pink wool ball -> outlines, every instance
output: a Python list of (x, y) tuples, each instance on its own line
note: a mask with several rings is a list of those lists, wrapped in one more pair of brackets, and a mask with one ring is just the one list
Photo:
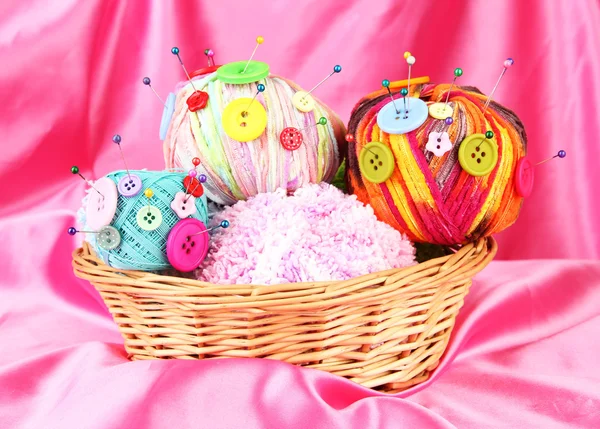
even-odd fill
[(229, 229), (217, 229), (213, 237), (208, 256), (196, 273), (199, 280), (217, 284), (274, 284), (296, 282), (343, 280), (378, 271), (415, 265), (415, 249), (406, 237), (388, 225), (377, 220), (371, 207), (363, 205), (354, 195), (348, 196), (328, 183), (308, 185), (296, 191), (293, 196), (287, 196), (283, 188), (274, 192), (261, 194), (227, 208), (212, 220), (211, 225), (218, 225), (221, 220), (226, 219), (230, 221)]

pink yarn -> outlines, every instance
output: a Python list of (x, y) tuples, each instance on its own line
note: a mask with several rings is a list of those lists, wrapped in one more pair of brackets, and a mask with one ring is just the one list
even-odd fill
[(281, 189), (271, 193), (260, 194), (246, 201), (241, 201), (227, 208), (213, 219), (211, 225), (217, 225), (223, 218), (230, 221), (229, 229), (217, 229), (213, 236), (208, 256), (196, 273), (198, 279), (216, 284), (267, 284), (335, 280), (343, 280), (386, 269), (403, 267), (415, 264), (414, 247), (402, 234), (386, 224), (377, 220), (371, 206), (364, 206), (354, 195), (348, 196), (329, 184), (309, 184), (297, 190), (293, 196), (287, 196), (285, 190)]

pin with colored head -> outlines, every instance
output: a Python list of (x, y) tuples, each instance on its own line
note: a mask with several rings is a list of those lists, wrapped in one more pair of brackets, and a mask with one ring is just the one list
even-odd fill
[(152, 90), (155, 95), (164, 106), (167, 107), (165, 102), (163, 100), (151, 85), (151, 79), (148, 77), (144, 77), (143, 80), (143, 84), (147, 86)]
[(230, 222), (228, 220), (224, 220), (220, 222), (220, 224), (211, 228), (206, 229), (197, 233), (191, 235), (198, 235), (203, 234), (203, 233), (212, 231), (216, 229), (221, 228), (225, 229), (229, 227), (230, 226)]
[(341, 72), (342, 68), (340, 65), (335, 65), (332, 72), (328, 75), (322, 80), (318, 83), (309, 91), (305, 94), (305, 97), (310, 94), (333, 75)]
[(211, 67), (215, 65), (214, 58), (214, 51), (211, 49), (206, 49), (204, 52), (207, 57), (208, 65), (208, 67)]
[(504, 75), (508, 69), (509, 68), (514, 64), (514, 60), (511, 58), (509, 58), (504, 61), (503, 65), (503, 69), (498, 79), (489, 96), (488, 97), (483, 109), (483, 115), (486, 112), (488, 107), (491, 102), (496, 91)]
[(148, 200), (148, 207), (150, 207), (150, 200), (154, 195), (154, 193), (152, 189), (148, 188), (144, 191), (144, 194)]
[(258, 95), (260, 93), (265, 91), (265, 85), (261, 83), (257, 85), (257, 91), (251, 101), (246, 108), (246, 111), (242, 112), (242, 116), (245, 117), (246, 117), (248, 113), (247, 111), (250, 107)]
[(201, 162), (200, 158), (196, 157), (195, 156), (192, 160), (192, 164), (194, 165), (194, 170), (199, 166)]
[(462, 76), (463, 72), (462, 68), (456, 68), (454, 71), (454, 77), (449, 89), (446, 94), (446, 98), (444, 103), (438, 102), (431, 104), (428, 109), (429, 111), (429, 115), (436, 119), (442, 120), (453, 115), (453, 110), (448, 104), (450, 95), (453, 88), (458, 77)]
[(264, 42), (264, 38), (262, 36), (258, 36), (256, 39), (256, 45), (252, 53), (250, 58), (246, 64), (241, 74), (244, 74), (246, 71), (256, 52), (259, 46)]
[(561, 159), (566, 157), (566, 151), (562, 150), (559, 150), (557, 154), (549, 158), (539, 162), (534, 165), (535, 166), (537, 166), (547, 162), (555, 158), (561, 158)]
[(300, 129), (297, 131), (302, 131), (307, 129), (310, 128), (315, 127), (319, 125), (323, 125), (323, 126), (327, 124), (327, 118), (323, 117), (322, 117), (314, 124)]
[(98, 231), (90, 231), (78, 230), (74, 227), (70, 227), (67, 231), (69, 235), (73, 236), (78, 233), (86, 233), (97, 234), (97, 243), (99, 247), (107, 251), (113, 250), (119, 246), (121, 241), (121, 236), (118, 230), (112, 226), (108, 225), (103, 227)]
[(408, 89), (406, 88), (402, 88), (400, 92), (403, 98), (404, 108), (404, 114), (403, 119), (407, 119), (408, 118), (409, 110), (408, 112), (409, 106), (409, 104), (407, 107), (407, 101)]
[(129, 178), (131, 178), (131, 176), (127, 165), (125, 159), (123, 151), (121, 145), (122, 138), (119, 134), (115, 134), (112, 138), (112, 140), (119, 148), (122, 159)]
[(77, 166), (73, 166), (71, 169), (71, 173), (79, 176), (91, 187), (100, 195), (104, 198), (104, 195), (97, 190), (80, 172), (79, 168)]
[(382, 82), (382, 86), (386, 88), (393, 104), (396, 111), (396, 114), (400, 114), (400, 112), (397, 107), (389, 86), (390, 86), (390, 82), (388, 79), (384, 79)]
[(485, 134), (483, 140), (482, 138), (479, 144), (478, 144), (476, 148), (479, 149), (480, 147), (486, 139), (489, 140), (490, 140), (494, 137), (494, 133), (492, 131), (488, 130)]
[(131, 174), (126, 163), (123, 150), (121, 144), (122, 140), (121, 135), (117, 134), (112, 137), (112, 140), (119, 148), (123, 163), (127, 172), (127, 176), (122, 177), (119, 181), (117, 185), (120, 194), (125, 197), (132, 197), (138, 194), (142, 189), (142, 181), (140, 177), (135, 174)]
[(340, 65), (336, 65), (333, 67), (333, 71), (322, 80), (314, 86), (311, 90), (307, 92), (303, 91), (299, 91), (295, 93), (292, 99), (292, 103), (296, 109), (306, 113), (312, 111), (315, 105), (315, 101), (310, 94), (318, 88), (322, 84), (333, 75), (341, 72), (342, 68)]
[[(408, 65), (408, 74), (407, 85), (409, 89), (410, 87), (411, 71), (412, 67), (416, 61), (415, 57), (411, 55), (412, 54), (408, 51), (404, 53), (404, 57)], [(410, 98), (408, 101), (406, 110), (410, 108)]]
[(197, 90), (196, 89), (192, 80), (191, 79), (189, 74), (180, 56), (180, 51), (178, 47), (173, 47), (170, 52), (174, 55), (176, 55), (181, 65), (188, 80), (192, 86), (195, 92)]

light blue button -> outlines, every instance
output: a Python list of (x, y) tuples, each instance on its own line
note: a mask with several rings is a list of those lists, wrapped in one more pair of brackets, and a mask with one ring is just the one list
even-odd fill
[(176, 97), (174, 93), (169, 93), (169, 94), (166, 100), (166, 105), (163, 110), (163, 113), (160, 126), (160, 139), (163, 140), (165, 139), (174, 111)]
[[(395, 105), (391, 101), (383, 107), (377, 115), (377, 123), (380, 129), (385, 132), (391, 134), (404, 134), (414, 130), (421, 126), (426, 120), (428, 116), (428, 109), (426, 103), (419, 99), (411, 97), (409, 106), (409, 99), (406, 100), (408, 109), (404, 108), (404, 102), (402, 98), (395, 100)], [(400, 113), (395, 112), (397, 107)]]

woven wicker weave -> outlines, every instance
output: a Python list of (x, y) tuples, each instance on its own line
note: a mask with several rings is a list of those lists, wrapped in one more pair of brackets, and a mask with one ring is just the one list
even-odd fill
[(189, 279), (113, 269), (97, 258), (87, 244), (73, 253), (73, 267), (76, 275), (91, 282), (101, 294), (125, 340), (125, 347), (133, 360), (163, 358), (196, 359), (231, 357), (255, 357), (276, 359), (337, 374), (365, 386), (393, 393), (425, 381), (436, 367), (447, 345), (456, 317), (471, 284), (471, 278), (492, 260), (497, 250), (496, 242), (490, 237), (464, 246), (451, 255), (431, 260), (411, 267), (375, 273), (345, 281), (287, 284), (266, 286), (246, 285), (219, 286)]

